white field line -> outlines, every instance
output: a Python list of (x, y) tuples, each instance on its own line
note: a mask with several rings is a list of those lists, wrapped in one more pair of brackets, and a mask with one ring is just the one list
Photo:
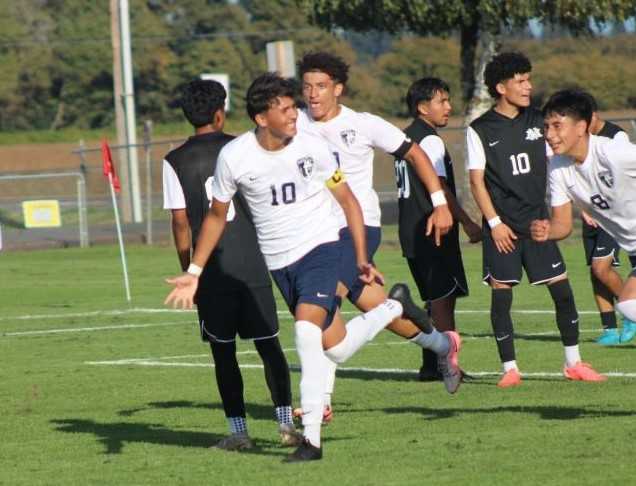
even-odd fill
[[(90, 361), (84, 363), (91, 365), (114, 366), (126, 366), (131, 365), (153, 367), (200, 367), (209, 368), (215, 366), (211, 363), (169, 362), (153, 360), (135, 359), (121, 359), (123, 360), (101, 361)], [(345, 367), (339, 365), (338, 370), (342, 372), (359, 372), (383, 374), (406, 375), (416, 375), (417, 372), (412, 369), (392, 368)], [(528, 377), (563, 377), (562, 373), (558, 372), (524, 372), (521, 376)], [(468, 370), (467, 374), (473, 376), (485, 377), (501, 375), (501, 371), (472, 371)], [(636, 373), (628, 372), (609, 372), (605, 374), (610, 377), (625, 378), (636, 378)], [(257, 364), (240, 364), (240, 369), (263, 369), (263, 365)], [(291, 365), (291, 369), (298, 369), (297, 366)]]
[[(178, 314), (192, 314), (196, 312), (195, 310), (179, 310), (167, 308), (130, 308), (132, 309), (109, 310), (102, 310), (72, 313), (40, 314), (33, 315), (29, 314), (14, 316), (4, 316), (0, 317), (0, 322), (5, 321), (30, 320), (55, 319), (60, 319), (78, 317), (105, 316), (114, 316), (138, 313), (143, 314), (159, 314), (163, 313)], [(524, 314), (554, 314), (554, 310), (512, 309), (511, 313)], [(491, 312), (486, 309), (461, 309), (454, 311), (459, 314), (488, 314)], [(595, 310), (579, 310), (578, 313), (583, 315), (588, 314), (595, 314), (599, 312)], [(277, 311), (278, 315), (292, 319), (288, 311)], [(347, 315), (354, 315), (360, 313), (356, 311), (343, 311), (342, 314)]]

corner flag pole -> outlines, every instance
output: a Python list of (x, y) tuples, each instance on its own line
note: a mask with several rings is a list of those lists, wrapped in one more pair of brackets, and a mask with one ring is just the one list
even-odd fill
[(119, 191), (121, 187), (120, 182), (115, 172), (110, 149), (105, 139), (102, 143), (103, 174), (108, 177), (109, 184), (115, 219), (118, 238), (121, 259), (124, 278), (124, 283), (127, 302), (131, 302), (130, 290), (127, 266), (120, 220), (117, 202), (115, 193)]

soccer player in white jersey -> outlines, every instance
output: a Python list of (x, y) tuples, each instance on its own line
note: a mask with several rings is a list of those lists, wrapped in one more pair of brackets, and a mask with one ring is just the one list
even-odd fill
[(534, 220), (531, 226), (532, 237), (538, 241), (565, 239), (572, 232), (572, 202), (591, 215), (605, 231), (609, 233), (628, 254), (633, 268), (619, 296), (616, 307), (630, 324), (636, 323), (636, 145), (624, 140), (616, 140), (589, 134), (589, 125), (592, 118), (592, 107), (585, 95), (575, 90), (563, 90), (553, 94), (543, 109), (546, 139), (555, 154), (550, 161), (549, 181), (552, 212), (550, 220)]
[(270, 72), (256, 79), (247, 91), (247, 111), (257, 127), (227, 144), (219, 155), (212, 188), (213, 203), (203, 223), (188, 273), (167, 281), (175, 286), (165, 301), (176, 306), (191, 307), (198, 282), (198, 276), (224, 230), (228, 208), (235, 193), (240, 190), (251, 211), (258, 241), (272, 276), (295, 319), (295, 340), (301, 366), (300, 390), (305, 440), (287, 460), (292, 462), (321, 459), (322, 455), (320, 431), (323, 414), (327, 356), (333, 361), (342, 363), (404, 311), (398, 300), (386, 300), (368, 312), (351, 320), (345, 326), (339, 315), (336, 296), (340, 247), (338, 239), (339, 223), (335, 206), (337, 202), (343, 210), (352, 234), (360, 279), (367, 283), (384, 277), (368, 262), (362, 214), (359, 204), (323, 140), (313, 134), (296, 132), (297, 111), (294, 99), (294, 83)]
[[(618, 332), (615, 308), (615, 301), (622, 290), (623, 280), (615, 268), (620, 266), (619, 254), (620, 248), (617, 242), (590, 217), (585, 212), (581, 210), (582, 224), (582, 236), (587, 264), (590, 268), (590, 276), (595, 300), (600, 316), (603, 331), (596, 341), (600, 345), (609, 346), (627, 343), (633, 339), (636, 334), (636, 325), (630, 325), (629, 320), (625, 322), (620, 333)], [(598, 106), (593, 96), (583, 90), (582, 94), (588, 97), (593, 109), (592, 119), (589, 128), (590, 134), (598, 136), (629, 141), (627, 134), (621, 127), (611, 122), (601, 119), (598, 114)]]
[[(304, 55), (298, 64), (307, 111), (299, 114), (298, 129), (318, 133), (326, 139), (362, 208), (368, 245), (368, 260), (372, 262), (381, 239), (379, 198), (372, 185), (374, 148), (378, 148), (411, 164), (431, 195), (434, 209), (427, 222), (426, 233), (433, 236), (439, 246), (441, 238), (452, 228), (452, 217), (438, 177), (427, 155), (398, 128), (378, 116), (354, 111), (339, 102), (339, 98), (343, 95), (348, 77), (348, 66), (341, 58), (325, 52), (315, 52)], [(461, 382), (461, 373), (457, 361), (460, 344), (459, 335), (453, 331), (439, 333), (433, 326), (426, 312), (414, 304), (405, 288), (398, 285), (391, 297), (400, 298), (403, 305), (408, 306), (412, 320), (397, 319), (386, 328), (422, 347), (433, 350), (438, 356), (438, 365), (442, 373), (447, 391), (454, 394)], [(350, 234), (344, 220), (340, 219), (342, 251), (340, 274), (339, 296), (346, 297), (363, 312), (370, 309), (386, 300), (386, 292), (378, 282), (365, 286), (357, 279)], [(329, 406), (334, 381), (335, 365), (331, 364), (333, 371), (327, 382), (326, 399)]]

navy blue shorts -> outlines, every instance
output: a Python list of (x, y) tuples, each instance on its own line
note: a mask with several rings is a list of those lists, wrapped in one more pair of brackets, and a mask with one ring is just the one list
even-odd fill
[(272, 277), (283, 297), (291, 313), (295, 314), (296, 306), (301, 303), (314, 304), (327, 310), (327, 317), (324, 324), (323, 329), (331, 322), (340, 302), (336, 294), (338, 279), (338, 268), (340, 253), (340, 246), (339, 241), (321, 244), (297, 261), (286, 267), (271, 271)]
[[(344, 227), (339, 231), (341, 249), (340, 252), (339, 275), (339, 280), (349, 291), (347, 297), (351, 302), (355, 304), (359, 298), (364, 288), (365, 284), (359, 277), (359, 270), (357, 266), (355, 251), (350, 231), (348, 227)], [(381, 228), (377, 227), (365, 226), (367, 249), (367, 257), (369, 262), (373, 264), (373, 257), (379, 246), (381, 241)]]

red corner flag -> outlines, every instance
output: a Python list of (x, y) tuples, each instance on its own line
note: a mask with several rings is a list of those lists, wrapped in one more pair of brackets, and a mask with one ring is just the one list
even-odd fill
[(103, 175), (108, 178), (110, 173), (112, 179), (112, 183), (115, 190), (118, 193), (121, 189), (120, 180), (116, 174), (114, 165), (112, 159), (111, 151), (106, 140), (103, 140), (101, 146), (103, 165)]

